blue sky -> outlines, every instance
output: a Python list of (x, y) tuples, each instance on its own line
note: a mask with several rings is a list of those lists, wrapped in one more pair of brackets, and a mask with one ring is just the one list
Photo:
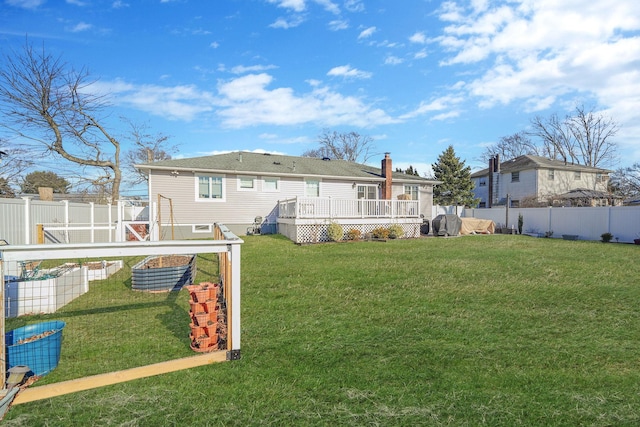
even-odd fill
[(171, 138), (180, 147), (179, 157), (191, 157), (233, 150), (261, 150), (297, 156), (316, 145), (321, 130), (354, 131), (373, 138), (377, 154), (370, 162), (378, 166), (384, 152), (390, 152), (395, 167), (413, 166), (423, 175), (449, 144), (474, 171), (485, 166), (477, 159), (484, 148), (504, 136), (526, 129), (532, 117), (572, 112), (576, 105), (592, 106), (615, 120), (621, 126), (615, 141), (619, 145), (620, 167), (640, 161), (640, 11), (637, 0), (596, 1), (588, 0), (427, 1), (423, 0), (109, 0), (0, 0), (0, 42), (2, 54), (21, 47), (26, 37), (77, 68), (86, 67), (97, 81), (95, 91), (110, 93), (114, 117), (125, 116)]

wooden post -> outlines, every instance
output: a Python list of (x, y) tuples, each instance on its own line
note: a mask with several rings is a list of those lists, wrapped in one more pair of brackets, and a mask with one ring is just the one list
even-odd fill
[(45, 240), (44, 228), (43, 224), (37, 224), (37, 244), (43, 244), (45, 243), (44, 239)]

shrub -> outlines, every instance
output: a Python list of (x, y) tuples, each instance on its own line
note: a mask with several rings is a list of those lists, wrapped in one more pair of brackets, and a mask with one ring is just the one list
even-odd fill
[(359, 241), (361, 238), (362, 233), (357, 229), (351, 229), (347, 232), (347, 236), (348, 240)]
[(387, 239), (389, 236), (389, 229), (384, 227), (378, 227), (373, 230), (372, 229), (372, 234), (373, 238), (380, 239)]
[(607, 232), (602, 234), (601, 235), (601, 241), (605, 243), (609, 242), (613, 239), (613, 235), (611, 233)]
[(343, 233), (343, 228), (337, 223), (333, 222), (332, 221), (327, 228), (327, 234), (330, 240), (333, 241), (339, 241), (343, 240), (344, 232)]
[(397, 224), (394, 224), (389, 227), (388, 232), (389, 230), (389, 238), (393, 239), (400, 238), (404, 235), (404, 230), (401, 225)]

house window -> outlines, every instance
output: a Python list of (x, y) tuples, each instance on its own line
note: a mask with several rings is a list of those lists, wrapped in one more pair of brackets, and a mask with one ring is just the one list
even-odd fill
[(305, 183), (305, 196), (308, 197), (319, 197), (320, 195), (320, 181), (316, 180), (306, 180)]
[(581, 178), (581, 172), (579, 171), (575, 171), (574, 174), (574, 180), (580, 180)]
[(480, 202), (478, 207), (481, 208), (486, 208), (486, 202)]
[(404, 194), (406, 194), (410, 195), (412, 201), (413, 200), (418, 200), (418, 186), (416, 185), (404, 185)]
[(357, 187), (357, 198), (360, 199), (377, 199), (377, 186), (371, 185), (360, 185), (358, 186)]
[(519, 171), (517, 172), (512, 172), (511, 175), (511, 182), (519, 182)]
[(224, 200), (224, 195), (223, 176), (196, 176), (197, 188), (197, 200)]
[(549, 170), (548, 173), (548, 178), (551, 182), (552, 181), (555, 179), (555, 171), (553, 170)]
[(483, 178), (479, 180), (479, 186), (482, 187), (486, 186), (486, 180), (487, 179)]
[(255, 177), (245, 176), (240, 176), (238, 180), (238, 189), (242, 191), (251, 191), (255, 190), (255, 182), (256, 178)]
[(196, 234), (199, 233), (208, 233), (206, 234), (212, 233), (212, 228), (211, 224), (194, 224), (196, 225), (192, 225), (192, 233)]
[(263, 179), (263, 191), (268, 192), (279, 192), (280, 190), (279, 182), (279, 178), (270, 177), (266, 177), (264, 178)]
[(601, 173), (597, 173), (596, 176), (596, 182), (600, 183), (602, 182), (606, 182), (607, 178), (607, 176)]
[(520, 203), (519, 200), (511, 200), (511, 207), (516, 208), (520, 207)]

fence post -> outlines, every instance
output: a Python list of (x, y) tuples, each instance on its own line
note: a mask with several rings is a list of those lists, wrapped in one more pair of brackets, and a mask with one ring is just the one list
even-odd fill
[(25, 201), (24, 210), (24, 219), (25, 223), (24, 227), (25, 237), (25, 243), (23, 244), (30, 244), (30, 235), (31, 231), (30, 229), (31, 225), (30, 208), (30, 198), (28, 197), (23, 197), (21, 198)]
[(95, 228), (94, 230), (95, 224), (95, 206), (94, 202), (89, 202), (90, 208), (90, 228), (91, 226), (90, 233), (90, 243), (95, 243)]
[(44, 228), (43, 224), (38, 224), (36, 225), (37, 233), (37, 244), (44, 244)]

